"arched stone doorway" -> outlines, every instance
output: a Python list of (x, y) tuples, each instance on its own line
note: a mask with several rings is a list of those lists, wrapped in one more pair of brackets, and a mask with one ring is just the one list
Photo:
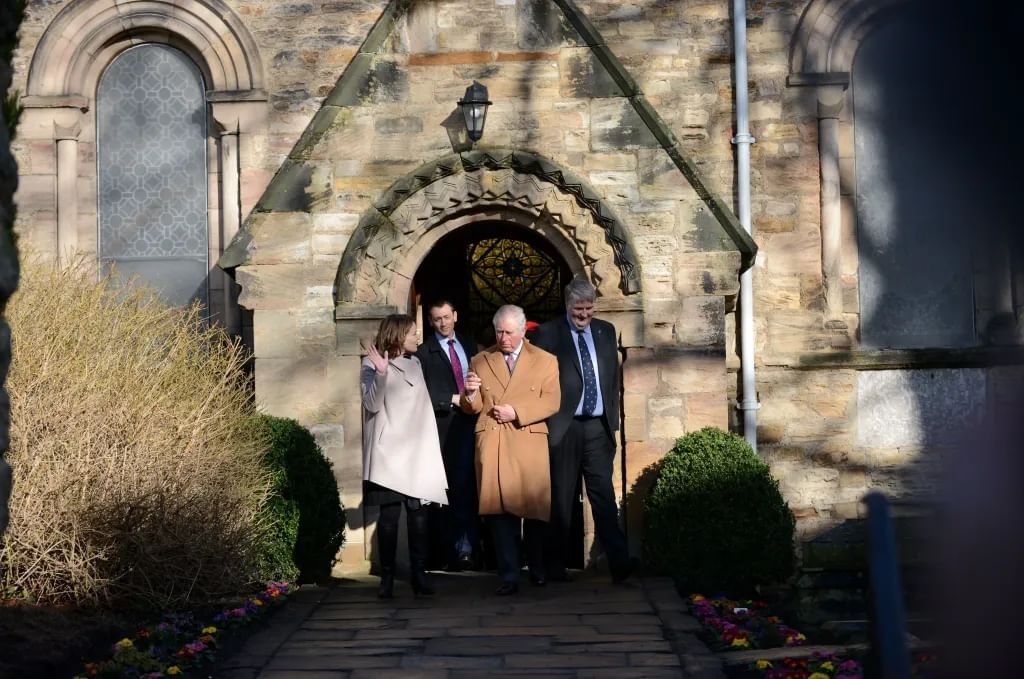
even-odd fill
[[(537, 232), (512, 221), (496, 220), (490, 215), (472, 215), (468, 222), (440, 239), (422, 261), (413, 279), (410, 305), (416, 312), (424, 333), (431, 332), (427, 313), (432, 301), (448, 300), (458, 309), (460, 330), (472, 336), (482, 348), (493, 343), (492, 317), (497, 308), (504, 304), (515, 304), (524, 308), (528, 320), (540, 323), (564, 314), (563, 289), (575, 273), (556, 246)], [(584, 564), (585, 533), (583, 488), (577, 488), (567, 566), (580, 569)], [(444, 563), (445, 550), (439, 526), (434, 532), (434, 562), (439, 565)], [(482, 530), (486, 562), (491, 563), (493, 554), (488, 544), (490, 531)]]
[[(468, 248), (489, 240), (516, 240), (547, 258), (558, 274), (550, 301), (533, 307), (531, 320), (544, 321), (560, 312), (561, 288), (573, 274), (585, 274), (599, 290), (598, 310), (612, 321), (634, 347), (642, 335), (643, 315), (639, 268), (627, 231), (586, 184), (541, 157), (515, 152), (504, 155), (472, 152), (432, 162), (395, 183), (365, 212), (342, 257), (336, 281), (337, 355), (351, 358), (354, 370), (366, 339), (373, 334), (380, 319), (392, 312), (419, 312), (417, 308), (444, 289), (437, 281), (439, 274), (457, 278), (453, 259), (468, 258)], [(371, 554), (373, 514), (367, 511), (360, 526), (350, 524), (347, 538), (351, 544), (361, 538), (367, 559)], [(579, 566), (592, 545), (594, 533), (584, 510), (579, 529)], [(476, 323), (481, 329), (502, 300), (497, 295), (481, 306)], [(468, 280), (450, 283), (449, 292), (458, 301), (469, 301)], [(615, 486), (621, 494), (624, 483), (624, 446), (620, 446)], [(346, 457), (358, 458), (358, 436), (346, 437)], [(351, 398), (352, 414), (345, 421), (357, 426), (358, 393)], [(346, 492), (346, 507), (362, 505)], [(486, 345), (493, 341), (493, 333), (477, 338)], [(468, 275), (469, 259), (457, 276)]]
[(524, 308), (529, 321), (543, 322), (563, 312), (560, 294), (575, 272), (552, 244), (537, 233), (511, 222), (481, 219), (447, 235), (436, 244), (419, 267), (413, 281), (414, 303), (425, 311), (428, 304), (437, 299), (449, 299), (459, 311), (461, 328), (486, 346), (492, 341), (491, 318), (501, 304), (515, 304)]

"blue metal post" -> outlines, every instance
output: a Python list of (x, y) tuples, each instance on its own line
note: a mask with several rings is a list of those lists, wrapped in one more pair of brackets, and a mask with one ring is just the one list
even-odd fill
[(909, 679), (911, 672), (910, 656), (906, 643), (906, 625), (900, 569), (895, 537), (888, 500), (881, 492), (873, 491), (862, 498), (868, 509), (867, 530), (868, 562), (870, 579), (871, 653), (867, 669), (870, 674), (884, 679)]

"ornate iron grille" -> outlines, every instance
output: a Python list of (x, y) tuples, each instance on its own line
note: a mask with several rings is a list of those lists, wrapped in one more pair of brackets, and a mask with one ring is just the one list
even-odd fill
[(469, 243), (466, 252), (469, 275), (469, 306), (482, 342), (487, 342), (494, 337), (490, 324), (490, 316), (502, 304), (515, 304), (525, 309), (528, 320), (543, 321), (562, 312), (561, 292), (563, 285), (563, 268), (555, 258), (524, 240), (507, 238), (485, 238)]

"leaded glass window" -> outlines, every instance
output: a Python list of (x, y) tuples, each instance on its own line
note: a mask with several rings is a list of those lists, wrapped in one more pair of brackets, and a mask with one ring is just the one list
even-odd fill
[(560, 269), (554, 257), (523, 240), (508, 238), (487, 238), (469, 244), (467, 251), (470, 272), (471, 290), (471, 303), (481, 309), (496, 308), (504, 304), (514, 304), (545, 317), (556, 314), (560, 308)]
[(486, 346), (494, 341), (492, 318), (498, 307), (505, 304), (515, 304), (523, 307), (529, 321), (543, 322), (565, 314), (562, 291), (572, 274), (567, 264), (551, 243), (535, 232), (506, 222), (483, 220), (465, 228), (456, 230), (439, 241), (420, 265), (415, 277), (413, 286), (420, 303), (426, 305), (442, 298), (455, 304), (459, 314), (459, 329)]
[(157, 289), (167, 302), (181, 306), (193, 300), (207, 302), (208, 243), (205, 86), (200, 71), (186, 55), (166, 45), (148, 44), (131, 48), (118, 56), (104, 72), (97, 91), (97, 158), (100, 262), (106, 270), (113, 266), (124, 280), (134, 276)]

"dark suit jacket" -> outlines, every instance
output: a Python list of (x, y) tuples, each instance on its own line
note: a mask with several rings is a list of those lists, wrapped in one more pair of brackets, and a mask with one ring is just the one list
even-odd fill
[[(560, 410), (549, 419), (549, 442), (553, 446), (561, 442), (583, 394), (583, 379), (576, 349), (576, 339), (565, 316), (560, 316), (544, 323), (531, 334), (531, 341), (537, 346), (555, 355), (558, 359), (561, 394)], [(610, 431), (617, 431), (619, 426), (620, 392), (619, 362), (616, 328), (609, 322), (594, 318), (591, 325), (597, 357), (600, 387), (604, 406), (604, 419)]]
[[(420, 360), (438, 428), (438, 433), (442, 448), (444, 451), (449, 429), (454, 421), (466, 418), (471, 421), (475, 420), (475, 416), (466, 415), (460, 408), (451, 406), (451, 396), (458, 391), (448, 354), (448, 345), (442, 347), (431, 329), (416, 353)], [(467, 355), (467, 363), (477, 352), (477, 346), (474, 340), (456, 331), (456, 337)]]

